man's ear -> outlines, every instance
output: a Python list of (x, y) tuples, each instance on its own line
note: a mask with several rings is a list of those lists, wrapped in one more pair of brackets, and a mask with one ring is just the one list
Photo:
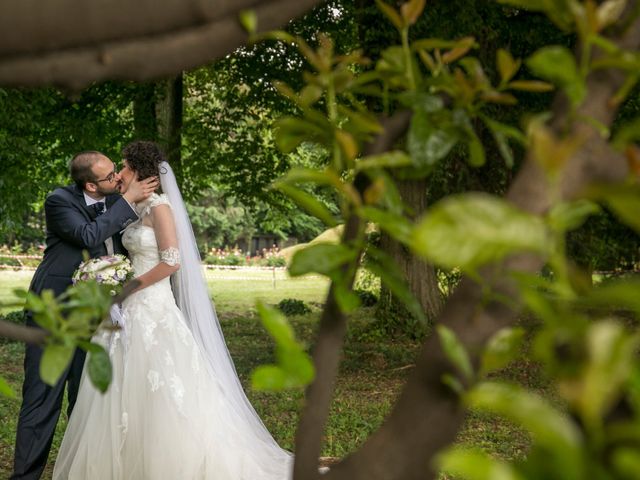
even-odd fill
[(97, 191), (97, 185), (91, 182), (88, 182), (86, 183), (84, 188), (87, 192), (94, 193)]

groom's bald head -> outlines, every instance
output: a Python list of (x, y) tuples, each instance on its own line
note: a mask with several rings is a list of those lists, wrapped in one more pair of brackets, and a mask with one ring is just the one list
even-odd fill
[(69, 165), (70, 175), (72, 179), (80, 189), (84, 189), (87, 182), (95, 182), (96, 179), (92, 167), (102, 158), (106, 158), (106, 156), (100, 152), (96, 151), (86, 151), (79, 153), (72, 158)]

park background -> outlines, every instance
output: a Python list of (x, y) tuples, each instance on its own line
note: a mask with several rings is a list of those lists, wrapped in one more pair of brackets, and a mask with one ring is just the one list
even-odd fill
[[(251, 391), (247, 380), (257, 365), (274, 361), (274, 345), (258, 319), (254, 303), (259, 298), (287, 313), (296, 333), (308, 348), (313, 344), (329, 282), (318, 274), (291, 278), (284, 268), (298, 249), (324, 241), (339, 242), (341, 227), (326, 230), (326, 225), (270, 185), (292, 168), (323, 168), (332, 156), (328, 150), (309, 141), (284, 154), (274, 132), (279, 117), (297, 113), (296, 105), (283, 95), (282, 81), (298, 90), (306, 83), (307, 58), (291, 45), (272, 40), (241, 48), (214, 63), (167, 78), (148, 82), (105, 81), (74, 92), (50, 88), (0, 88), (0, 156), (2, 160), (0, 245), (0, 301), (14, 303), (13, 288), (26, 287), (44, 241), (43, 201), (48, 191), (69, 181), (65, 168), (70, 157), (81, 150), (100, 150), (118, 163), (122, 146), (134, 139), (155, 140), (164, 147), (182, 185), (204, 264), (239, 268), (204, 270), (231, 352), (250, 397), (271, 432), (284, 448), (293, 448), (295, 431), (302, 405), (303, 389), (273, 393)], [(428, 322), (418, 322), (380, 281), (379, 276), (363, 267), (357, 275), (355, 287), (362, 305), (352, 313), (321, 455), (337, 459), (358, 449), (380, 426), (391, 409), (442, 306), (461, 277), (459, 269), (412, 263), (386, 232), (373, 227), (367, 233), (367, 241), (387, 249), (404, 268), (406, 279), (427, 286), (418, 295)], [(500, 48), (508, 48), (514, 58), (525, 58), (546, 45), (576, 46), (577, 34), (561, 30), (547, 16), (487, 1), (432, 1), (412, 29), (412, 37), (457, 39), (474, 36), (477, 45), (474, 52), (491, 78), (501, 75), (495, 59)], [(408, 198), (417, 191), (422, 200), (411, 206), (419, 212), (449, 195), (473, 191), (503, 195), (523, 165), (526, 152), (524, 145), (512, 145), (507, 153), (488, 128), (477, 127), (486, 150), (483, 165), (469, 164), (467, 149), (455, 148), (431, 170), (427, 182), (399, 185)], [(285, 28), (315, 45), (320, 31), (332, 37), (337, 52), (346, 54), (360, 47), (375, 62), (398, 34), (374, 3), (344, 0), (325, 2)], [(567, 236), (567, 255), (589, 284), (634, 273), (638, 266), (640, 241), (636, 232), (617, 219), (610, 209), (603, 208)], [(523, 429), (491, 414), (471, 411), (457, 442), (478, 446), (504, 461), (524, 459), (532, 439)], [(498, 378), (512, 381), (561, 404), (538, 362), (525, 356), (497, 373)], [(554, 92), (517, 92), (518, 105), (491, 103), (491, 114), (503, 123), (518, 124), (523, 114), (551, 109)], [(9, 473), (18, 400), (1, 398), (0, 477)], [(16, 391), (20, 386), (22, 344), (2, 339), (0, 373)], [(341, 201), (336, 192), (320, 184), (305, 189), (333, 215), (340, 216)], [(637, 86), (617, 113), (613, 128), (639, 116), (640, 104)], [(533, 333), (539, 323), (525, 314), (517, 322)], [(17, 307), (3, 307), (2, 316), (11, 321), (20, 321)], [(372, 100), (367, 106), (374, 112), (386, 107)], [(63, 418), (54, 447), (53, 456), (65, 423)]]

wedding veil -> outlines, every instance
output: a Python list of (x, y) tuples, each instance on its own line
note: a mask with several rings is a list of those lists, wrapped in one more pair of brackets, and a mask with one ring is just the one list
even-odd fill
[(172, 285), (177, 304), (183, 314), (190, 329), (206, 360), (207, 369), (220, 386), (228, 402), (230, 419), (246, 441), (246, 450), (251, 453), (252, 458), (263, 473), (260, 478), (282, 480), (289, 477), (292, 463), (292, 455), (278, 446), (266, 428), (245, 395), (224, 340), (223, 334), (202, 273), (201, 261), (192, 227), (174, 174), (168, 162), (161, 162), (160, 167), (160, 175), (161, 187), (168, 198), (174, 214), (179, 246), (181, 267), (172, 277)]

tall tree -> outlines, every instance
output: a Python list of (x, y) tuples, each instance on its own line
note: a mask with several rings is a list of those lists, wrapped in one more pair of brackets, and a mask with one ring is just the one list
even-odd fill
[(182, 151), (183, 100), (184, 91), (183, 86), (183, 75), (181, 71), (179, 74), (161, 83), (161, 91), (157, 109), (160, 121), (158, 123), (160, 141), (164, 146), (169, 162), (174, 170), (177, 180), (181, 186), (184, 182), (184, 178), (187, 170), (183, 164)]

